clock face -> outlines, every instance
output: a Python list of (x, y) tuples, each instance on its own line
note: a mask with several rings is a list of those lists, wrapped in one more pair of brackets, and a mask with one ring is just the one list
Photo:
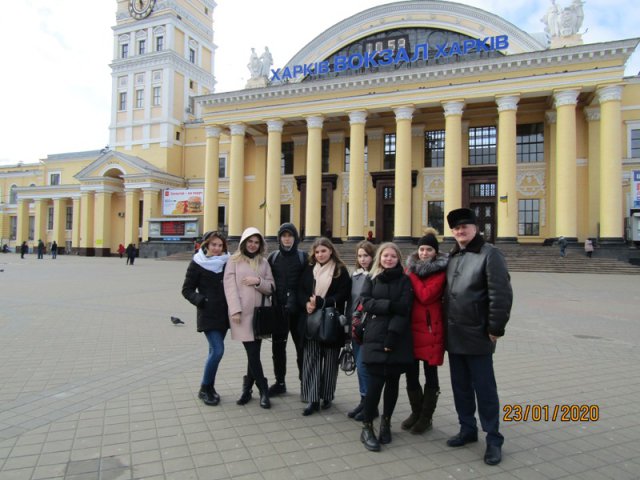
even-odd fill
[(155, 6), (156, 0), (129, 0), (129, 5), (128, 7), (130, 15), (134, 18), (139, 20), (144, 18), (148, 16), (151, 12)]

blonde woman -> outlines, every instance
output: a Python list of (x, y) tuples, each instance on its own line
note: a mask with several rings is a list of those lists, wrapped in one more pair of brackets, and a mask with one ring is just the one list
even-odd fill
[(274, 284), (271, 269), (264, 255), (266, 248), (265, 240), (257, 228), (249, 227), (242, 234), (238, 248), (227, 264), (224, 275), (224, 288), (227, 301), (230, 320), (231, 339), (243, 342), (248, 361), (247, 372), (243, 379), (242, 393), (236, 404), (243, 405), (250, 401), (252, 394), (252, 387), (255, 382), (260, 394), (260, 406), (266, 409), (270, 408), (267, 380), (264, 375), (260, 357), (261, 339), (253, 337), (253, 316), (254, 308), (261, 305), (263, 295), (270, 295)]

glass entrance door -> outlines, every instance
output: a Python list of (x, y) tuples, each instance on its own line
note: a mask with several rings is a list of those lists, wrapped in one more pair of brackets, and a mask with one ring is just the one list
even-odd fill
[(484, 202), (480, 203), (471, 203), (470, 207), (474, 212), (476, 216), (479, 231), (486, 242), (494, 243), (495, 239), (495, 226), (496, 222), (495, 215), (495, 203), (489, 203)]

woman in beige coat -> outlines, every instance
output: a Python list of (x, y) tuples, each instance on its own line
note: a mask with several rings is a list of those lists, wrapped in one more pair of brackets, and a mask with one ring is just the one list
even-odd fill
[[(264, 256), (266, 248), (265, 240), (259, 230), (253, 227), (249, 227), (242, 234), (238, 248), (226, 265), (224, 276), (224, 288), (229, 311), (231, 335), (232, 340), (242, 341), (247, 354), (248, 364), (247, 373), (244, 377), (241, 397), (237, 401), (237, 405), (245, 405), (251, 398), (254, 381), (260, 392), (260, 407), (265, 408), (270, 408), (267, 380), (264, 375), (260, 357), (261, 339), (253, 336), (253, 316), (254, 308), (261, 305), (263, 295), (270, 295), (274, 286), (274, 282), (270, 266)], [(270, 305), (268, 298), (264, 305)]]

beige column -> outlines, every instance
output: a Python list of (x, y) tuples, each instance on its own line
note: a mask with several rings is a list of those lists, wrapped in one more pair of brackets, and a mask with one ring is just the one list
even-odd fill
[(229, 198), (229, 237), (233, 239), (239, 239), (245, 227), (243, 223), (244, 193), (244, 157), (245, 125), (241, 124), (230, 125), (231, 141), (230, 161)]
[(321, 208), (322, 200), (321, 196), (322, 190), (322, 128), (324, 119), (321, 116), (307, 117), (308, 136), (307, 149), (307, 162), (305, 216), (305, 238), (312, 239), (321, 235)]
[(518, 203), (516, 181), (516, 114), (519, 97), (515, 96), (496, 97), (499, 115), (498, 138), (498, 154), (497, 158), (498, 170), (498, 206), (497, 210), (498, 216), (497, 241), (502, 243), (511, 242), (517, 242), (518, 228)]
[(624, 242), (622, 177), (622, 139), (621, 135), (622, 124), (621, 109), (622, 87), (616, 85), (601, 88), (597, 90), (601, 113), (600, 132), (600, 158), (601, 162), (600, 177), (600, 243), (620, 243)]
[(556, 231), (558, 236), (564, 236), (571, 241), (577, 239), (577, 182), (576, 177), (577, 173), (576, 144), (576, 107), (579, 90), (564, 90), (553, 93), (557, 115), (556, 158)]
[(365, 128), (367, 113), (366, 111), (355, 111), (349, 113), (350, 125), (350, 145), (349, 190), (348, 233), (348, 240), (353, 241), (358, 241), (364, 239), (364, 232), (365, 220), (364, 215), (365, 197), (364, 184), (363, 179), (365, 175), (365, 168), (364, 164), (365, 154)]
[(53, 201), (53, 209), (54, 214), (53, 219), (53, 224), (52, 241), (55, 241), (62, 250), (65, 246), (66, 207), (67, 199), (65, 198), (55, 198)]
[(76, 249), (80, 247), (81, 229), (80, 219), (81, 201), (80, 197), (74, 196), (72, 200), (73, 201), (72, 212), (72, 238), (71, 240), (73, 249)]
[(48, 208), (48, 200), (42, 199), (36, 199), (34, 202), (34, 211), (35, 215), (34, 232), (34, 241), (37, 243), (40, 238), (46, 245), (47, 242), (46, 227)]
[(221, 130), (218, 126), (205, 127), (206, 135), (205, 168), (204, 214), (203, 217), (202, 233), (218, 229), (218, 201), (219, 179), (219, 146)]
[(588, 123), (588, 196), (587, 233), (589, 237), (598, 237), (598, 225), (600, 217), (599, 213), (600, 209), (600, 112), (600, 108), (596, 107), (589, 107), (584, 109), (585, 117)]
[(159, 204), (159, 189), (155, 188), (143, 188), (143, 209), (142, 232), (142, 241), (148, 241), (149, 237), (149, 220), (158, 217), (160, 211)]
[(112, 192), (103, 188), (95, 193), (94, 215), (94, 245), (98, 254), (106, 255), (111, 247), (111, 208)]
[(268, 239), (275, 240), (276, 238), (280, 223), (280, 209), (281, 203), (280, 199), (282, 140), (282, 134), (284, 121), (277, 119), (267, 121), (268, 133), (267, 154), (266, 177), (265, 235)]
[(444, 237), (452, 237), (452, 233), (448, 226), (446, 219), (447, 214), (452, 210), (462, 207), (462, 117), (464, 104), (461, 100), (443, 103), (445, 119), (445, 149), (444, 172), (445, 191), (444, 192)]
[(21, 245), (23, 241), (28, 241), (29, 239), (28, 235), (29, 231), (29, 206), (30, 200), (24, 199), (17, 199), (17, 222), (16, 241), (16, 245)]
[(95, 193), (92, 191), (81, 191), (80, 206), (80, 229), (81, 233), (79, 246), (83, 249), (93, 248), (94, 216), (94, 207)]
[(411, 142), (412, 138), (411, 123), (414, 110), (414, 106), (406, 106), (394, 109), (396, 120), (396, 150), (395, 173), (395, 181), (394, 196), (395, 200), (394, 217), (394, 241), (407, 241), (411, 239), (411, 221), (412, 217), (411, 200), (412, 189), (411, 182), (411, 157), (412, 149)]
[(557, 236), (556, 229), (556, 224), (555, 211), (550, 205), (555, 205), (556, 197), (556, 145), (556, 136), (557, 112), (550, 110), (545, 112), (546, 125), (548, 128), (548, 138), (545, 138), (545, 152), (547, 152), (546, 160), (547, 168), (546, 177), (548, 180), (546, 181), (548, 192), (548, 203), (549, 207), (545, 209), (547, 214), (545, 223), (548, 227), (548, 236), (554, 237)]
[(138, 244), (139, 240), (139, 223), (140, 225), (139, 211), (140, 191), (137, 189), (127, 189), (125, 192), (125, 221), (124, 244), (126, 247), (129, 243)]

